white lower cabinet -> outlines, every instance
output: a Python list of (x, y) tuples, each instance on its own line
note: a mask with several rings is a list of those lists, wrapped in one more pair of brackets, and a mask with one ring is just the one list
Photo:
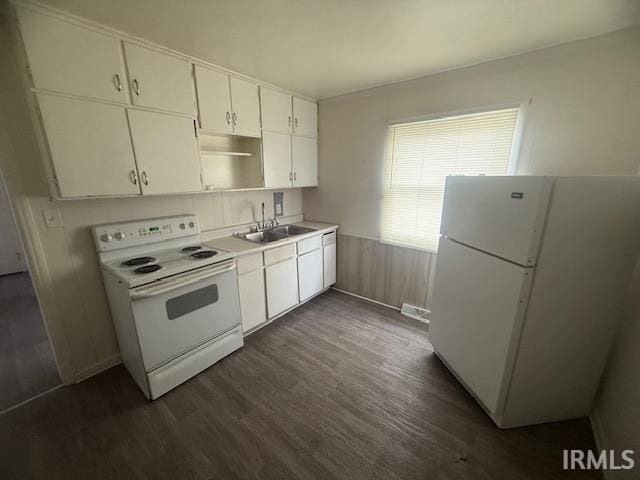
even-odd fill
[(266, 285), (268, 317), (272, 318), (297, 304), (299, 300), (298, 295), (298, 280), (297, 263), (296, 258), (291, 258), (279, 263), (266, 267)]
[(323, 250), (320, 248), (298, 257), (298, 280), (300, 301), (303, 301), (314, 296), (323, 289)]
[(336, 283), (336, 245), (334, 242), (333, 244), (327, 245), (323, 247), (323, 264), (324, 270), (323, 287), (326, 288)]
[(266, 312), (265, 289), (264, 273), (262, 267), (260, 269), (238, 276), (238, 283), (242, 322), (243, 331), (246, 332), (260, 325), (266, 321)]

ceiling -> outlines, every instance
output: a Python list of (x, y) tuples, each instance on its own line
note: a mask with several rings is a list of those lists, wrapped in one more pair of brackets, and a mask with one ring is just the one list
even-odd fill
[(605, 33), (640, 24), (640, 1), (636, 0), (183, 0), (42, 0), (47, 4), (234, 70), (315, 98), (323, 98), (455, 68)]

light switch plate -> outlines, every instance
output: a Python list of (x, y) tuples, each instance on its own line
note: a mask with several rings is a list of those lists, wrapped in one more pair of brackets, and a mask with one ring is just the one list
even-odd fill
[(62, 216), (60, 210), (56, 209), (43, 209), (42, 212), (44, 219), (45, 224), (47, 228), (61, 228), (64, 226)]

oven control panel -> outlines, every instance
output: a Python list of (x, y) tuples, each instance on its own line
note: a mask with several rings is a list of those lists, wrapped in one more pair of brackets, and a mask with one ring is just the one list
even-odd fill
[(140, 246), (160, 241), (200, 234), (199, 224), (195, 215), (179, 215), (181, 216), (166, 217), (154, 219), (112, 224), (99, 225), (92, 228), (95, 243), (98, 251), (106, 251), (129, 247)]

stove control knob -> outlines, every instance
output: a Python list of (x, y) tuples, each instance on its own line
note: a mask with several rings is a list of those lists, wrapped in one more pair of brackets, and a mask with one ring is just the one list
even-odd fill
[(186, 225), (185, 223), (181, 223), (179, 226), (181, 230), (182, 230), (186, 229)]
[(107, 233), (103, 234), (102, 234), (100, 238), (101, 241), (106, 243), (110, 242), (113, 238), (111, 234)]
[(121, 241), (125, 239), (126, 235), (122, 232), (117, 232), (114, 234), (114, 238), (117, 240)]
[(194, 222), (190, 222), (189, 224), (189, 228), (195, 228), (195, 224)]

